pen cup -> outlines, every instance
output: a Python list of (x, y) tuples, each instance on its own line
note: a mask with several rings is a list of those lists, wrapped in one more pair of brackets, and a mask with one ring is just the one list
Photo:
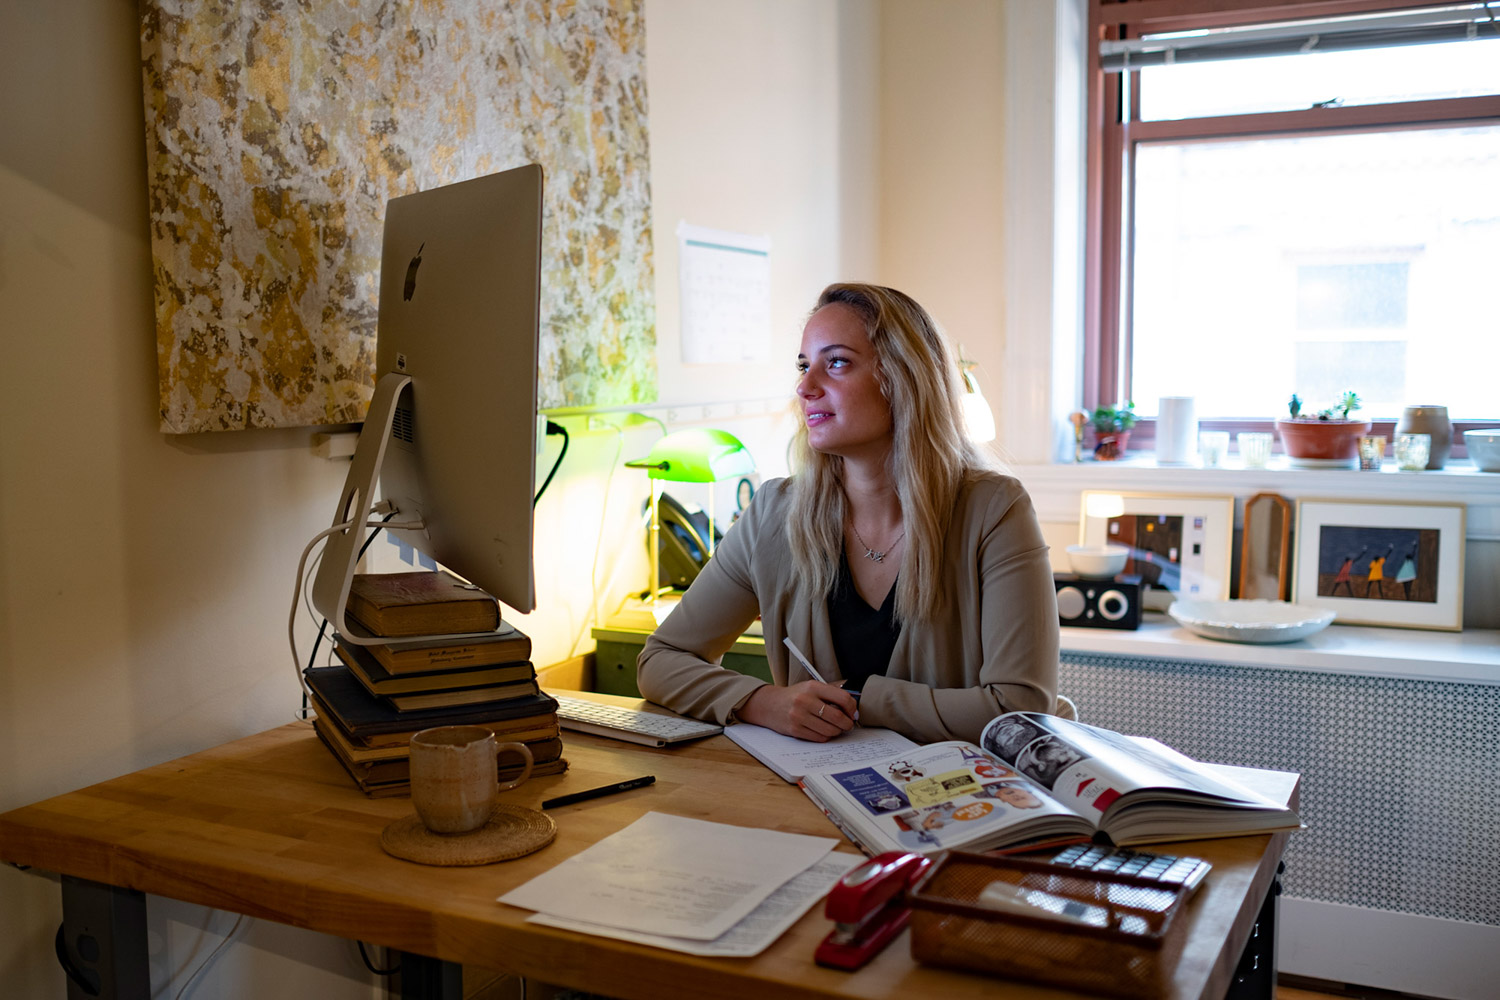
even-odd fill
[[(424, 826), (435, 834), (466, 834), (484, 827), (493, 812), (500, 792), (517, 787), (529, 778), (533, 764), (532, 751), (522, 743), (498, 743), (493, 733), (479, 726), (447, 726), (423, 730), (412, 737), (410, 745), (410, 780), (413, 805)], [(520, 753), (524, 762), (520, 775), (502, 785), (498, 779), (498, 755), (505, 752)]]

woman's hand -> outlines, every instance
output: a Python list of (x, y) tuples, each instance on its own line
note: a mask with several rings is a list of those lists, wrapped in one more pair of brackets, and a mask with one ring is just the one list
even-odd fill
[(768, 728), (807, 741), (824, 742), (852, 729), (858, 703), (852, 694), (835, 685), (809, 680), (787, 687), (768, 684), (756, 690), (736, 714), (741, 720)]

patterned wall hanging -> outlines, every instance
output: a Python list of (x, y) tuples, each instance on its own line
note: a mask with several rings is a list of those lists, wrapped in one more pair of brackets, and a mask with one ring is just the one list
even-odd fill
[(141, 27), (162, 430), (170, 433), (347, 423), (362, 420), (372, 391), (382, 223), (388, 198), (537, 161), (545, 178), (540, 406), (627, 404), (655, 399), (656, 381), (643, 0), (428, 0), (420, 4), (303, 0), (297, 4), (143, 0)]

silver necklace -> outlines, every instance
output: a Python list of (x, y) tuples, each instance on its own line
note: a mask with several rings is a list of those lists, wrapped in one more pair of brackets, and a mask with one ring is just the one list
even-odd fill
[(878, 563), (883, 562), (884, 559), (904, 537), (904, 528), (899, 536), (890, 544), (886, 550), (878, 551), (870, 547), (859, 534), (856, 526), (850, 521), (850, 527), (861, 547), (865, 548), (864, 557)]

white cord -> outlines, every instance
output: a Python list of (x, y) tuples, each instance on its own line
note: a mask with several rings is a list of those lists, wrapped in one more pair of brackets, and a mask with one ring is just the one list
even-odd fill
[[(304, 548), (298, 562), (293, 598), (289, 618), (289, 640), (296, 678), (306, 698), (311, 699), (311, 693), (303, 675), (302, 666), (295, 639), (295, 620), (302, 593), (302, 586), (308, 556), (314, 546), (331, 535), (355, 527), (353, 520), (334, 525), (320, 532), (311, 539)], [(297, 721), (306, 721), (303, 717)]]
[(205, 971), (223, 949), (236, 935), (245, 919), (245, 914), (240, 914), (226, 936), (213, 950), (194, 971), (176, 994), (175, 1000), (181, 1000), (201, 973)]
[[(356, 522), (346, 521), (319, 532), (306, 545), (299, 559), (294, 587), (293, 599), (289, 615), (288, 633), (295, 674), (305, 697), (311, 699), (311, 694), (302, 671), (302, 665), (295, 638), (295, 620), (299, 602), (302, 596), (304, 575), (306, 570), (308, 556), (314, 546), (331, 535), (354, 527)], [(364, 528), (419, 529), (425, 526), (425, 521), (419, 519), (392, 525), (386, 521), (364, 522)], [(374, 508), (379, 513), (386, 501)], [(293, 716), (299, 721), (307, 721), (302, 716)], [(320, 550), (319, 559), (323, 556)]]
[(312, 602), (311, 591), (317, 574), (317, 570), (327, 546), (321, 548), (308, 565), (301, 591), (303, 607), (316, 625), (319, 616)]

